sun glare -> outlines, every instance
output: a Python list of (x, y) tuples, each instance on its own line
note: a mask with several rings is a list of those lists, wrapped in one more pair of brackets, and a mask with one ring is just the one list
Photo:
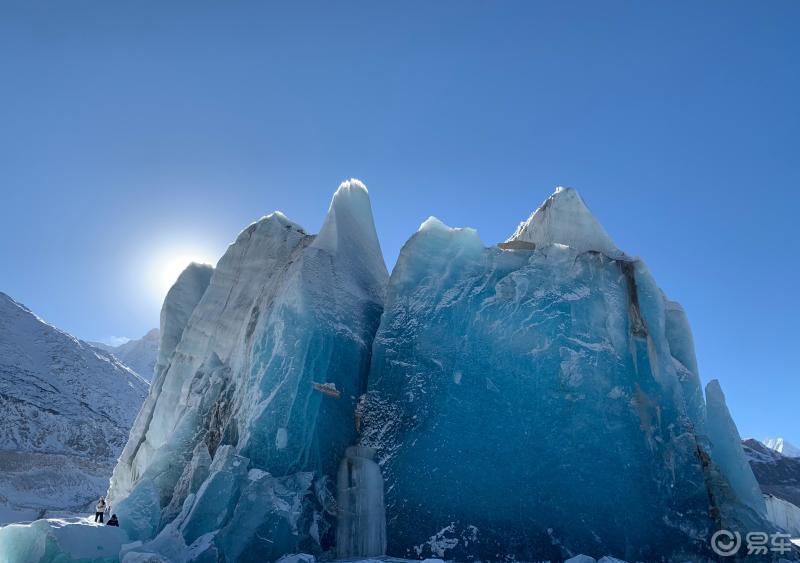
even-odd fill
[(187, 250), (183, 249), (165, 253), (154, 262), (150, 278), (154, 292), (156, 292), (159, 299), (163, 299), (171, 287), (185, 268), (192, 262), (212, 264), (216, 264), (216, 260), (212, 257), (210, 252), (198, 250)]

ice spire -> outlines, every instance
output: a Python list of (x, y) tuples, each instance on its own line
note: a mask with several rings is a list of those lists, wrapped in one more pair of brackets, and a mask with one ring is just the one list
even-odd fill
[(711, 441), (711, 456), (727, 479), (731, 487), (741, 502), (747, 505), (762, 517), (766, 517), (766, 509), (762, 493), (742, 448), (740, 435), (727, 406), (725, 396), (717, 379), (710, 381), (706, 387), (707, 417), (707, 428), (708, 436)]
[(337, 255), (338, 259), (349, 264), (348, 268), (363, 282), (365, 278), (371, 280), (371, 286), (381, 292), (381, 300), (388, 278), (388, 274), (375, 227), (368, 190), (362, 182), (355, 178), (341, 183), (332, 198), (329, 209), (321, 229), (312, 246)]
[(160, 321), (160, 340), (158, 357), (156, 367), (156, 373), (162, 371), (166, 366), (170, 357), (178, 344), (192, 312), (199, 302), (208, 286), (214, 269), (211, 265), (192, 262), (184, 269), (168, 292), (162, 307)]
[(558, 187), (555, 191), (526, 221), (521, 223), (507, 242), (516, 241), (528, 242), (540, 246), (555, 244), (562, 244), (573, 248), (580, 252), (591, 251), (599, 251), (611, 256), (617, 256), (621, 253), (605, 230), (585, 204), (576, 190), (572, 188)]
[[(130, 435), (112, 475), (108, 497), (116, 503), (126, 497), (135, 483), (137, 477), (150, 460), (149, 452), (150, 448), (146, 441), (148, 432), (164, 383), (164, 374), (169, 367), (171, 357), (181, 340), (191, 317), (210, 284), (214, 269), (211, 265), (192, 262), (184, 269), (168, 292), (162, 307), (160, 319), (160, 335), (159, 351), (155, 367), (155, 375), (148, 395), (131, 429)], [(141, 461), (136, 459), (141, 455)]]

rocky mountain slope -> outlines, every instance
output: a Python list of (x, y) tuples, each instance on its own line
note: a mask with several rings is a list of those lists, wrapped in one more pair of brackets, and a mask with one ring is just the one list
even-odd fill
[(106, 344), (92, 342), (93, 345), (111, 353), (125, 365), (129, 367), (144, 379), (149, 382), (153, 379), (155, 365), (158, 355), (158, 350), (160, 338), (160, 333), (159, 329), (152, 329), (146, 333), (143, 337), (129, 341), (117, 346), (111, 346)]
[(777, 525), (800, 536), (800, 458), (787, 456), (759, 441), (752, 439), (748, 439), (743, 442), (744, 451), (765, 498), (770, 519)]
[(744, 449), (755, 476), (763, 492), (786, 500), (800, 507), (800, 458), (790, 457), (785, 456), (754, 439), (748, 439), (743, 442)]
[(112, 356), (50, 325), (7, 295), (0, 293), (0, 522), (28, 519), (46, 514), (87, 509), (90, 502), (105, 491), (110, 474), (127, 439), (130, 427), (147, 393), (148, 383)]

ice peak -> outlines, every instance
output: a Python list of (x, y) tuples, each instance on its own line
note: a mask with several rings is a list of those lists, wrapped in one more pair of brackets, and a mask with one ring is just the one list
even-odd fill
[(341, 182), (334, 195), (334, 198), (341, 193), (353, 191), (361, 191), (368, 194), (368, 190), (365, 184), (361, 181), (352, 177), (351, 179)]
[(368, 190), (362, 182), (356, 179), (351, 179), (341, 183), (333, 196), (324, 222), (312, 246), (340, 256), (347, 255), (361, 265), (356, 269), (364, 269), (381, 285), (385, 285), (388, 275), (375, 227)]
[(305, 235), (304, 229), (299, 225), (290, 220), (285, 214), (280, 211), (276, 210), (262, 217), (249, 225), (239, 233), (234, 243), (249, 239), (256, 231), (263, 232), (278, 232), (282, 229), (291, 229)]
[(417, 231), (440, 230), (452, 230), (451, 228), (435, 216), (429, 216), (426, 220), (422, 222)]
[(483, 244), (478, 235), (477, 230), (467, 227), (451, 227), (436, 217), (434, 216), (430, 216), (422, 223), (418, 229), (417, 233), (436, 232), (446, 233), (452, 235), (469, 237)]
[[(179, 275), (174, 285), (179, 283), (183, 284), (192, 283), (193, 280), (209, 278), (214, 270), (214, 265), (192, 261), (186, 267)], [(202, 283), (202, 285), (207, 285), (207, 280)], [(152, 330), (156, 331), (159, 329), (154, 329)]]
[(715, 401), (722, 404), (726, 402), (725, 396), (718, 379), (712, 379), (707, 383), (706, 388), (706, 394), (708, 402)]
[(562, 244), (573, 248), (581, 252), (588, 251), (599, 251), (611, 256), (617, 256), (621, 253), (605, 230), (588, 208), (581, 197), (575, 189), (566, 187), (557, 187), (554, 193), (544, 201), (542, 205), (533, 212), (527, 221), (520, 223), (513, 235), (505, 242), (522, 241), (538, 245)]
[(380, 249), (374, 223), (369, 195), (366, 186), (360, 181), (355, 178), (341, 183), (332, 198), (326, 218), (314, 244), (316, 247), (323, 248), (335, 252), (346, 243), (368, 246), (380, 253)]

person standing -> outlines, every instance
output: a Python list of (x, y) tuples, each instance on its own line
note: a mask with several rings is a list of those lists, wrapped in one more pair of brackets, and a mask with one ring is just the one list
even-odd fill
[(95, 522), (103, 523), (104, 514), (106, 507), (106, 503), (104, 497), (101, 496), (96, 506)]

